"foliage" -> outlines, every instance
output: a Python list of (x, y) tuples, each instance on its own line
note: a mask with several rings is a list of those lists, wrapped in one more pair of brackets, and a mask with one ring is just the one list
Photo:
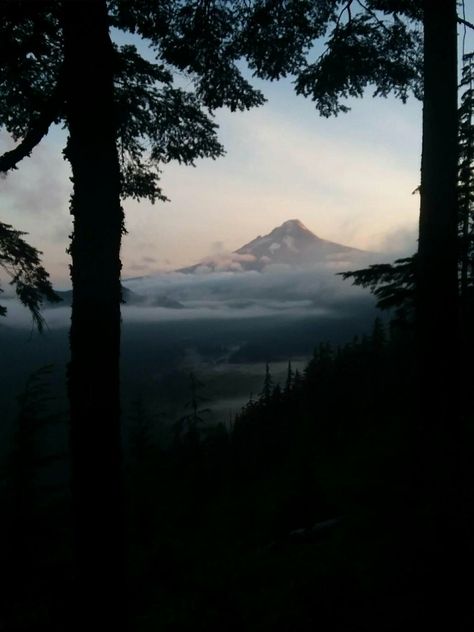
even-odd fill
[(251, 68), (258, 77), (273, 80), (289, 75), (297, 75), (307, 64), (306, 59), (316, 40), (324, 36), (330, 24), (337, 16), (337, 3), (332, 0), (323, 0), (317, 3), (310, 0), (283, 0), (277, 1), (260, 0), (250, 3), (243, 3), (243, 17), (245, 24), (239, 39), (239, 44)]
[(474, 281), (474, 152), (474, 127), (473, 123), (474, 105), (474, 52), (464, 56), (461, 83), (461, 101), (459, 109), (459, 178), (458, 195), (459, 211), (460, 273), (461, 289), (462, 293), (472, 292)]
[(369, 289), (377, 299), (377, 306), (381, 309), (394, 309), (398, 317), (402, 318), (409, 315), (413, 316), (414, 304), (415, 272), (415, 256), (396, 260), (393, 264), (375, 264), (361, 270), (338, 273), (345, 279), (353, 279), (353, 284)]
[(199, 430), (205, 422), (205, 416), (210, 412), (210, 408), (202, 408), (201, 405), (208, 400), (199, 393), (204, 385), (196, 376), (192, 371), (189, 376), (190, 392), (190, 399), (184, 406), (191, 411), (181, 417), (175, 426), (176, 432), (176, 437), (179, 441), (183, 436), (194, 441), (199, 439)]
[(197, 158), (211, 157), (215, 158), (223, 154), (223, 149), (217, 140), (216, 133), (217, 126), (203, 107), (197, 95), (173, 86), (173, 74), (165, 65), (148, 62), (141, 57), (134, 45), (116, 47), (117, 61), (115, 88), (118, 123), (118, 144), (122, 177), (122, 196), (140, 199), (145, 197), (152, 201), (166, 199), (158, 185), (160, 169), (159, 165), (174, 160), (180, 163), (192, 165)]
[[(473, 121), (474, 105), (473, 68), (474, 53), (464, 55), (462, 77), (460, 85), (459, 130), (458, 142), (459, 150), (458, 177), (458, 214), (459, 274), (460, 292), (466, 307), (473, 297), (472, 291), (474, 282), (474, 131)], [(414, 314), (416, 263), (416, 255), (396, 260), (393, 264), (377, 264), (365, 269), (340, 273), (344, 279), (353, 279), (353, 284), (369, 289), (377, 299), (377, 306), (381, 309), (393, 309), (400, 320), (412, 320)]]
[(29, 375), (23, 390), (17, 398), (17, 411), (11, 444), (5, 463), (1, 463), (0, 503), (2, 514), (0, 529), (0, 561), (6, 581), (2, 597), (2, 619), (7, 629), (17, 629), (17, 625), (26, 627), (40, 616), (46, 617), (45, 628), (55, 629), (51, 620), (53, 612), (59, 611), (58, 602), (69, 582), (65, 571), (69, 560), (69, 514), (63, 484), (58, 478), (58, 473), (67, 471), (65, 458), (67, 454), (62, 427), (63, 416), (57, 409), (57, 400), (52, 394), (51, 382), (52, 366), (44, 366)]
[(207, 2), (191, 2), (187, 0), (169, 0), (158, 3), (148, 0), (133, 4), (122, 0), (117, 0), (110, 3), (113, 23), (116, 27), (139, 35), (149, 41), (158, 59), (173, 68), (183, 73), (193, 87), (197, 97), (205, 107), (211, 110), (221, 107), (227, 107), (233, 111), (246, 109), (263, 103), (264, 99), (261, 93), (253, 88), (243, 76), (237, 64), (240, 52), (236, 44), (236, 38), (242, 23), (241, 2), (233, 3), (222, 0)]
[[(38, 2), (34, 0), (22, 0), (18, 2), (1, 2), (0, 8), (0, 125), (16, 140), (25, 138), (42, 118), (44, 111), (48, 109), (59, 81), (62, 64), (62, 54), (61, 31), (59, 27), (59, 19), (60, 3), (54, 0)], [(53, 112), (49, 112), (49, 124), (61, 121), (60, 107)]]
[[(274, 383), (269, 397), (249, 401), (230, 428), (201, 426), (201, 439), (190, 445), (170, 442), (165, 448), (149, 440), (157, 420), (139, 404), (134, 409), (134, 429), (139, 435), (130, 437), (134, 454), (125, 472), (129, 494), (126, 510), (131, 547), (132, 595), (131, 609), (136, 629), (230, 630), (309, 630), (327, 621), (334, 629), (395, 630), (407, 628), (408, 622), (435, 615), (431, 591), (441, 576), (439, 540), (431, 541), (436, 524), (424, 516), (424, 500), (414, 481), (420, 452), (413, 448), (413, 345), (410, 331), (389, 329), (377, 320), (371, 332), (337, 348), (323, 342), (317, 346), (302, 375), (293, 374), (288, 389)], [(67, 615), (58, 608), (59, 596), (52, 593), (47, 604), (57, 611), (57, 629), (64, 629)], [(39, 610), (31, 615), (36, 624), (47, 620), (48, 614)], [(32, 610), (30, 595), (22, 595), (23, 610)], [(265, 367), (264, 383), (271, 374), (270, 367)], [(45, 583), (43, 574), (35, 581)], [(63, 514), (53, 518), (64, 522)]]
[(375, 85), (374, 96), (386, 97), (391, 93), (405, 102), (411, 91), (420, 99), (421, 91), (421, 36), (419, 30), (411, 28), (395, 14), (388, 25), (372, 14), (363, 12), (359, 14), (349, 16), (346, 23), (337, 23), (329, 38), (326, 50), (315, 63), (310, 64), (299, 73), (295, 83), (297, 93), (311, 97), (320, 113), (324, 116), (336, 115), (340, 112), (347, 112), (350, 108), (340, 101), (351, 97), (362, 97), (367, 86)]
[[(292, 73), (296, 92), (312, 99), (321, 115), (329, 116), (350, 110), (345, 101), (350, 97), (362, 97), (367, 87), (375, 86), (374, 96), (386, 97), (391, 93), (405, 101), (410, 93), (421, 99), (422, 74), (422, 37), (420, 27), (420, 6), (417, 1), (409, 0), (399, 2), (390, 0), (362, 2), (358, 0), (310, 2), (278, 1), (263, 0), (249, 4), (247, 23), (242, 38), (242, 52), (257, 76), (272, 80)], [(322, 53), (314, 60), (316, 43), (324, 47)]]
[[(122, 31), (138, 34), (154, 51), (154, 60), (145, 59), (134, 45), (114, 45), (115, 94), (118, 148), (121, 162), (122, 196), (153, 201), (166, 199), (159, 186), (160, 165), (173, 160), (192, 165), (196, 159), (207, 157), (216, 158), (224, 152), (218, 141), (212, 111), (222, 106), (243, 110), (263, 103), (263, 96), (247, 82), (236, 64), (238, 54), (233, 42), (236, 30), (234, 13), (226, 3), (211, 3), (207, 9), (201, 3), (185, 2), (147, 2), (133, 3), (118, 0), (108, 3), (111, 25)], [(0, 35), (3, 39), (0, 63), (0, 87), (3, 93), (0, 108), (0, 125), (20, 143), (16, 148), (0, 157), (0, 171), (6, 172), (27, 156), (47, 132), (51, 124), (64, 122), (63, 58), (60, 19), (61, 2), (39, 2), (2, 3), (0, 10)], [(189, 80), (186, 87), (179, 87), (183, 71)]]
[(52, 366), (48, 365), (37, 370), (28, 377), (24, 390), (18, 397), (18, 411), (12, 451), (9, 458), (8, 478), (7, 485), (11, 484), (13, 490), (12, 497), (14, 501), (20, 504), (27, 503), (28, 507), (23, 509), (30, 511), (37, 495), (35, 489), (39, 487), (38, 480), (38, 472), (45, 467), (63, 456), (57, 453), (50, 453), (44, 454), (44, 433), (50, 427), (59, 423), (60, 419), (53, 406), (55, 401), (50, 392), (50, 386), (48, 382), (52, 372)]
[[(61, 300), (53, 290), (46, 270), (42, 267), (40, 257), (41, 253), (35, 248), (29, 245), (22, 237), (26, 233), (13, 229), (10, 225), (0, 222), (0, 266), (11, 278), (10, 285), (14, 285), (16, 293), (19, 299), (31, 312), (35, 324), (41, 332), (45, 323), (41, 315), (40, 310), (44, 301), (57, 302)], [(4, 316), (6, 312), (5, 306), (0, 306), (0, 315)]]

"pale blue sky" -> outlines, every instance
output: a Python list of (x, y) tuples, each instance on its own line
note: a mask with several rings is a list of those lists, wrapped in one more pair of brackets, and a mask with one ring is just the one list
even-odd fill
[[(321, 237), (361, 248), (387, 252), (394, 255), (414, 249), (419, 200), (412, 192), (418, 186), (421, 139), (421, 105), (412, 98), (406, 105), (393, 99), (373, 99), (369, 96), (350, 103), (353, 111), (331, 119), (319, 118), (310, 100), (295, 96), (289, 80), (276, 83), (256, 82), (269, 100), (263, 107), (244, 113), (217, 112), (216, 117), (227, 156), (216, 161), (200, 160), (195, 168), (171, 164), (163, 167), (162, 186), (171, 203), (125, 202), (127, 230), (123, 250), (124, 276), (140, 275), (193, 263), (217, 249), (232, 250), (290, 218), (298, 218)], [(55, 129), (17, 171), (1, 181), (2, 219), (30, 233), (29, 241), (44, 251), (44, 260), (56, 283), (67, 285), (69, 258), (65, 252), (71, 227), (68, 206), (70, 187), (68, 168), (61, 153), (64, 142), (64, 133)], [(9, 147), (8, 139), (0, 137), (0, 152)], [(469, 18), (474, 7), (468, 2)]]

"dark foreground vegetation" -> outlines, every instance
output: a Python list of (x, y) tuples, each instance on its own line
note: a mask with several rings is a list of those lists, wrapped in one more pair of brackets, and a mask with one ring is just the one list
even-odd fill
[[(229, 425), (208, 426), (199, 380), (192, 376), (187, 415), (165, 427), (138, 403), (129, 414), (129, 430), (125, 448), (126, 518), (129, 545), (131, 630), (315, 630), (321, 627), (339, 630), (403, 630), (414, 624), (423, 629), (441, 619), (454, 630), (472, 629), (471, 600), (463, 595), (461, 575), (448, 576), (450, 558), (462, 544), (462, 558), (455, 560), (458, 570), (471, 562), (473, 541), (467, 511), (457, 529), (459, 542), (453, 542), (435, 513), (443, 511), (439, 481), (427, 480), (422, 471), (413, 394), (413, 334), (409, 323), (396, 321), (388, 327), (376, 320), (372, 333), (339, 348), (320, 344), (303, 373), (294, 372), (289, 364), (286, 384), (274, 384), (268, 365), (261, 390)], [(2, 570), (7, 581), (2, 622), (5, 630), (68, 630), (71, 624), (72, 551), (69, 494), (65, 475), (67, 456), (56, 447), (65, 441), (64, 416), (52, 413), (56, 405), (48, 399), (48, 374), (45, 369), (32, 376), (19, 400), (15, 445), (4, 473), (1, 498), (3, 507)], [(462, 455), (466, 482), (473, 481), (471, 440)], [(425, 485), (437, 485), (439, 504), (432, 507), (432, 495)], [(469, 436), (472, 431), (472, 415), (465, 420)]]

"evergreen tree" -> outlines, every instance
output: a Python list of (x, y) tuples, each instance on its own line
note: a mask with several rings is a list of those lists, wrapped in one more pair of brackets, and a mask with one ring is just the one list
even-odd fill
[[(17, 297), (31, 312), (34, 323), (41, 332), (45, 323), (41, 315), (41, 308), (44, 300), (54, 303), (61, 300), (54, 291), (49, 280), (49, 275), (42, 265), (40, 257), (42, 253), (27, 243), (23, 238), (24, 233), (15, 229), (11, 226), (0, 222), (0, 266), (10, 278), (10, 284), (14, 286)], [(7, 311), (5, 307), (0, 305), (0, 316), (5, 316)], [(4, 291), (0, 288), (0, 293)]]
[[(474, 151), (472, 145), (474, 137), (473, 117), (474, 103), (472, 88), (472, 65), (473, 53), (463, 56), (464, 61), (460, 89), (460, 98), (461, 104), (458, 110), (459, 123), (458, 128), (458, 183), (457, 187), (458, 209), (458, 251), (459, 289), (464, 315), (462, 333), (463, 339), (469, 338), (469, 314), (472, 307), (472, 286), (474, 282), (473, 262), (474, 226), (473, 193)], [(377, 306), (381, 309), (393, 309), (397, 320), (397, 325), (413, 324), (415, 308), (415, 283), (416, 255), (395, 261), (393, 264), (374, 264), (365, 269), (340, 273), (344, 279), (351, 278), (354, 284), (369, 288), (377, 300)]]
[[(70, 208), (75, 222), (71, 244), (73, 294), (70, 342), (71, 354), (68, 376), (71, 417), (72, 482), (76, 521), (78, 600), (82, 602), (80, 626), (93, 618), (103, 627), (126, 628), (125, 616), (106, 599), (101, 588), (106, 584), (113, 603), (124, 605), (123, 543), (121, 485), (119, 377), (120, 334), (120, 245), (124, 227), (121, 198), (165, 199), (159, 186), (159, 164), (173, 159), (189, 165), (198, 157), (216, 157), (223, 154), (209, 110), (224, 106), (241, 110), (262, 103), (263, 99), (241, 76), (232, 42), (236, 23), (224, 4), (212, 11), (198, 3), (166, 2), (162, 3), (94, 0), (72, 2), (6, 2), (0, 6), (0, 84), (2, 88), (0, 123), (18, 142), (15, 148), (0, 157), (0, 170), (6, 174), (33, 150), (54, 123), (65, 122), (69, 135), (65, 155), (71, 165), (74, 185)], [(116, 46), (110, 41), (110, 26), (146, 37), (158, 53), (156, 62), (145, 61), (134, 46)], [(174, 87), (173, 68), (189, 71), (195, 82), (194, 92)]]
[(393, 264), (372, 264), (369, 268), (339, 273), (344, 279), (353, 278), (353, 284), (369, 289), (377, 299), (377, 307), (383, 310), (388, 309), (394, 310), (396, 318), (402, 321), (408, 319), (413, 321), (415, 305), (415, 256), (396, 260)]
[(196, 376), (192, 371), (189, 376), (190, 392), (190, 399), (186, 404), (186, 408), (190, 409), (190, 413), (181, 417), (177, 424), (178, 438), (183, 435), (194, 441), (198, 441), (199, 437), (199, 429), (205, 422), (204, 416), (212, 411), (208, 408), (202, 408), (201, 404), (208, 400), (200, 394), (200, 390), (204, 385)]
[[(472, 301), (472, 290), (474, 283), (474, 151), (474, 53), (470, 53), (463, 56), (463, 65), (461, 83), (461, 103), (459, 109), (459, 176), (458, 189), (460, 253), (459, 257), (460, 277), (460, 290), (464, 315), (466, 320), (468, 316), (469, 305)], [(467, 327), (467, 319), (464, 326)]]
[(130, 446), (130, 453), (133, 461), (138, 464), (146, 460), (154, 444), (152, 433), (152, 428), (151, 421), (144, 406), (142, 398), (139, 398), (133, 402), (132, 409), (130, 416), (129, 442)]
[[(456, 393), (447, 386), (450, 380), (441, 370), (435, 374), (434, 340), (439, 327), (450, 332), (451, 342), (446, 347), (441, 366), (457, 366), (458, 345), (457, 278), (457, 224), (456, 201), (457, 162), (456, 151), (457, 127), (456, 104), (456, 28), (457, 24), (456, 1), (406, 0), (369, 0), (365, 3), (357, 1), (326, 3), (317, 6), (331, 7), (324, 19), (328, 35), (326, 48), (316, 61), (309, 63), (305, 57), (312, 44), (305, 37), (312, 13), (310, 6), (305, 4), (304, 19), (292, 24), (298, 35), (294, 40), (299, 43), (300, 65), (294, 70), (296, 91), (312, 98), (321, 115), (328, 116), (349, 110), (343, 100), (350, 96), (362, 96), (367, 85), (375, 85), (375, 95), (385, 96), (392, 92), (404, 101), (411, 92), (423, 99), (423, 146), (421, 184), (420, 233), (416, 270), (416, 322), (421, 412), (448, 420), (454, 414), (450, 404), (457, 401)], [(274, 58), (284, 59), (286, 54), (295, 59), (293, 47), (283, 45), (282, 30), (277, 28), (281, 3), (265, 2), (253, 29), (255, 46), (249, 45), (248, 57), (259, 75), (274, 78), (287, 71), (284, 63), (275, 65)], [(263, 32), (271, 36), (264, 53), (257, 35)], [(432, 318), (440, 303), (443, 307), (440, 320)], [(436, 396), (432, 396), (429, 385), (436, 384)]]
[(287, 376), (284, 391), (284, 392), (287, 396), (291, 391), (293, 387), (294, 381), (294, 373), (292, 369), (291, 359), (288, 362)]
[(386, 345), (386, 334), (384, 325), (381, 319), (378, 316), (374, 321), (371, 337), (371, 343), (374, 353), (378, 354), (383, 351)]
[(269, 365), (266, 361), (265, 370), (265, 374), (261, 393), (260, 394), (259, 401), (265, 405), (267, 405), (270, 403), (274, 387)]
[(294, 380), (294, 385), (293, 387), (295, 392), (299, 392), (302, 388), (304, 381), (303, 377), (298, 369), (295, 371)]
[[(48, 444), (47, 433), (62, 420), (53, 409), (54, 399), (51, 395), (48, 382), (52, 369), (50, 365), (37, 370), (28, 377), (24, 389), (17, 399), (18, 407), (12, 445), (2, 477), (3, 507), (1, 556), (5, 564), (5, 574), (9, 577), (8, 598), (16, 602), (24, 596), (27, 590), (26, 586), (35, 580), (34, 566), (39, 554), (35, 545), (52, 491), (51, 486), (46, 484), (45, 474), (51, 465), (64, 458), (64, 454)], [(10, 603), (6, 603), (2, 606), (7, 611), (10, 607)]]
[(282, 398), (282, 390), (279, 383), (278, 385), (278, 383), (274, 386), (271, 398), (272, 402), (276, 407), (276, 410), (278, 410), (278, 406), (281, 404)]

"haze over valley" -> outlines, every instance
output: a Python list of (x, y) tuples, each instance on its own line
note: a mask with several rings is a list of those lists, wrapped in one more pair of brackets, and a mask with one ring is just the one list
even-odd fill
[[(178, 415), (186, 397), (189, 371), (197, 372), (206, 385), (214, 420), (225, 420), (246, 402), (251, 392), (259, 393), (266, 361), (270, 362), (277, 378), (283, 380), (289, 359), (302, 369), (317, 343), (325, 341), (341, 344), (370, 328), (375, 315), (374, 301), (370, 294), (338, 276), (338, 272), (359, 268), (380, 259), (379, 255), (326, 240), (315, 235), (298, 220), (292, 218), (234, 251), (216, 253), (191, 266), (171, 272), (123, 279), (123, 315), (122, 372), (126, 405), (137, 396), (144, 397), (150, 406), (165, 411), (169, 418)], [(67, 328), (69, 324), (71, 291), (58, 292), (63, 301), (56, 305), (46, 305), (43, 313), (48, 327), (42, 336), (31, 330), (31, 318), (28, 312), (13, 299), (4, 299), (9, 313), (0, 323), (0, 334), (6, 357), (11, 353), (11, 363), (2, 363), (2, 383), (18, 391), (29, 373), (43, 364), (55, 364), (60, 392), (64, 390), (63, 369), (67, 356)]]

